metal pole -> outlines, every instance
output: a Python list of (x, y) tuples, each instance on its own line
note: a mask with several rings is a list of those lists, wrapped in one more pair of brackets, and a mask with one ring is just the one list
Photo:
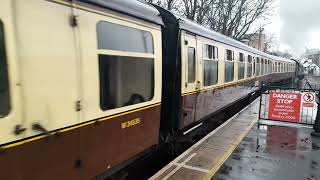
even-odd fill
[(260, 26), (259, 31), (258, 44), (258, 50), (261, 50), (261, 37), (262, 29)]
[(317, 112), (316, 118), (313, 128), (314, 130), (315, 131), (310, 134), (315, 137), (320, 137), (320, 103), (318, 103)]

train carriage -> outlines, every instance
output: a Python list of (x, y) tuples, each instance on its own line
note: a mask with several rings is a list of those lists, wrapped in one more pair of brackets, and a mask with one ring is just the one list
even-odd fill
[[(0, 7), (1, 59), (1, 97), (0, 140), (1, 148), (0, 159), (1, 179), (89, 179), (120, 164), (157, 144), (159, 140), (159, 130), (160, 122), (162, 71), (161, 28), (163, 24), (158, 12), (149, 5), (133, 1), (94, 1), (40, 0), (3, 0)], [(9, 78), (3, 76), (7, 74), (6, 64), (8, 65)]]
[(108, 175), (119, 170), (160, 144), (171, 144), (177, 138), (187, 134), (199, 126), (209, 117), (238, 100), (259, 90), (259, 84), (279, 82), (293, 77), (296, 66), (293, 61), (266, 54), (174, 14), (157, 6), (138, 1), (126, 0), (3, 0), (0, 9), (0, 159), (1, 178), (6, 179), (90, 179), (102, 174)]
[[(162, 30), (163, 34), (163, 86), (162, 109), (161, 132), (167, 132), (167, 137), (171, 137), (175, 134), (186, 134), (201, 125), (202, 121), (210, 117), (236, 101), (258, 91), (261, 84), (267, 84), (287, 80), (293, 77), (295, 72), (294, 68), (283, 69), (284, 65), (289, 66), (296, 66), (293, 61), (269, 55), (251, 47), (247, 46), (240, 42), (204, 27), (178, 15), (169, 12), (161, 7), (155, 6), (161, 14), (165, 25)], [(274, 63), (283, 64), (279, 69), (271, 69)], [(176, 43), (173, 47), (171, 43)]]

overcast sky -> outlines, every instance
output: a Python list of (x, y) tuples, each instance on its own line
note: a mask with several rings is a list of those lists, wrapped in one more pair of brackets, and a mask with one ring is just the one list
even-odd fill
[(278, 37), (280, 41), (280, 50), (284, 51), (287, 50), (296, 56), (298, 56), (304, 52), (305, 48), (316, 48), (320, 49), (320, 0), (277, 0), (278, 9), (276, 9), (275, 16), (272, 17), (271, 22), (266, 28), (266, 33), (275, 33)]

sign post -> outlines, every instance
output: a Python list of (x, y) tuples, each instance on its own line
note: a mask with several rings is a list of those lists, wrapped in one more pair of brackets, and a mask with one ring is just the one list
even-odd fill
[(314, 127), (313, 125), (314, 132), (311, 133), (311, 135), (316, 137), (320, 137), (320, 104), (318, 104), (318, 108), (315, 122)]
[(296, 123), (300, 121), (301, 105), (301, 94), (299, 93), (278, 92), (270, 92), (269, 101), (269, 106), (268, 119), (272, 120), (285, 121), (290, 122), (294, 122)]

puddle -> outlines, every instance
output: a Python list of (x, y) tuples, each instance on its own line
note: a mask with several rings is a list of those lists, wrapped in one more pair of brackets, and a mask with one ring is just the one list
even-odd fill
[(254, 139), (250, 137), (247, 137), (243, 138), (243, 141), (249, 142), (253, 142), (254, 140)]
[(239, 153), (244, 152), (242, 151), (246, 148), (241, 147), (237, 147), (234, 151), (234, 153)]
[(313, 160), (311, 163), (311, 169), (319, 169), (319, 167), (318, 162), (317, 162)]
[(221, 175), (222, 174), (229, 175), (232, 170), (232, 167), (227, 165), (223, 165), (220, 170)]
[(233, 154), (232, 157), (232, 159), (236, 160), (240, 160), (241, 158), (242, 157), (238, 154)]
[(310, 150), (310, 148), (305, 146), (299, 146), (298, 150), (299, 149), (301, 151), (305, 151)]
[(312, 150), (319, 150), (320, 148), (320, 146), (315, 143), (312, 143)]

